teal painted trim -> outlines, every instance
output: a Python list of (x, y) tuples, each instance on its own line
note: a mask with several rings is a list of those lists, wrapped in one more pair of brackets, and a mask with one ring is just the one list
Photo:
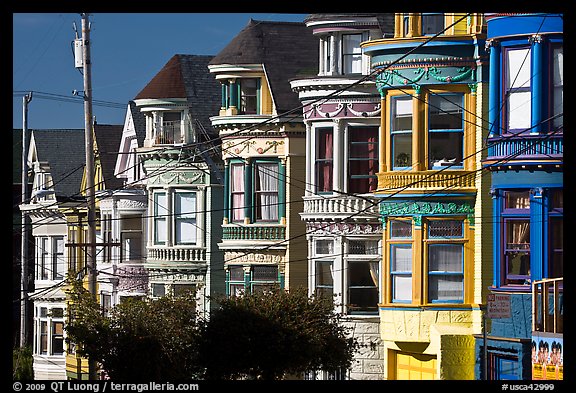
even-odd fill
[(227, 108), (228, 93), (227, 92), (227, 85), (226, 83), (222, 83), (221, 88), (221, 92), (222, 96), (221, 99), (221, 107), (223, 108)]
[(278, 198), (279, 204), (278, 209), (279, 209), (278, 213), (279, 219), (286, 217), (286, 169), (285, 165), (280, 162), (279, 165), (279, 177), (278, 194), (279, 192)]
[(382, 201), (380, 204), (380, 214), (384, 216), (393, 215), (434, 215), (457, 214), (474, 214), (474, 206), (469, 202), (465, 201), (451, 202), (447, 203), (439, 202), (390, 202)]
[(280, 289), (284, 289), (285, 287), (285, 275), (286, 274), (278, 272), (278, 277), (280, 288)]
[(245, 217), (249, 218), (251, 223), (255, 222), (255, 219), (252, 206), (254, 206), (254, 199), (255, 195), (252, 191), (253, 171), (253, 166), (252, 161), (248, 160), (245, 166), (245, 171), (244, 188), (245, 186), (244, 196), (245, 206), (244, 211)]
[(223, 203), (224, 215), (230, 223), (232, 216), (231, 218), (230, 201), (231, 196), (230, 191), (230, 167), (228, 162), (226, 161), (224, 171), (224, 191), (223, 189), (224, 198)]
[(543, 60), (543, 45), (540, 41), (540, 39), (534, 38), (531, 50), (532, 57), (531, 59), (532, 63), (531, 102), (531, 128), (532, 126), (531, 132), (539, 132), (543, 127), (541, 123), (542, 121), (543, 88), (543, 75), (544, 71)]
[(244, 287), (245, 293), (248, 289), (251, 293), (251, 284), (252, 274), (252, 270), (251, 268), (249, 272), (244, 271)]
[(230, 297), (230, 287), (229, 289), (230, 281), (230, 272), (231, 271), (227, 270), (225, 272), (226, 276), (225, 277), (226, 282), (225, 289), (225, 293), (226, 297)]

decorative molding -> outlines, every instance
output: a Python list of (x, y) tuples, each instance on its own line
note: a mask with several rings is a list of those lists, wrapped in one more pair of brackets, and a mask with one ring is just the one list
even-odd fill
[(383, 227), (379, 224), (333, 223), (311, 222), (313, 223), (307, 223), (307, 233), (315, 235), (350, 235), (383, 234)]
[(443, 202), (388, 202), (382, 201), (380, 204), (380, 214), (384, 216), (415, 215), (430, 215), (453, 214), (474, 214), (474, 207), (468, 202), (451, 202), (447, 203)]
[(144, 201), (133, 200), (129, 199), (121, 199), (116, 202), (117, 204), (116, 208), (120, 210), (127, 209), (125, 210), (132, 209), (146, 209), (147, 205)]
[(175, 171), (171, 172), (167, 172), (156, 176), (152, 176), (149, 181), (149, 184), (204, 184), (206, 174), (202, 172), (195, 171), (191, 172), (186, 172)]
[(224, 257), (224, 262), (227, 264), (242, 264), (247, 263), (254, 264), (263, 263), (261, 264), (272, 263), (279, 264), (285, 262), (285, 256), (278, 253), (270, 252), (271, 253), (251, 252), (248, 253), (244, 252), (225, 252)]
[(382, 90), (388, 88), (396, 83), (402, 85), (412, 85), (416, 88), (416, 84), (422, 80), (428, 80), (432, 78), (439, 82), (450, 83), (459, 82), (468, 79), (476, 82), (475, 66), (463, 66), (456, 69), (457, 75), (452, 75), (442, 76), (442, 71), (448, 69), (446, 66), (441, 68), (436, 66), (421, 66), (413, 70), (416, 78), (408, 78), (399, 73), (397, 70), (386, 70), (377, 75), (376, 82), (376, 86), (381, 94)]

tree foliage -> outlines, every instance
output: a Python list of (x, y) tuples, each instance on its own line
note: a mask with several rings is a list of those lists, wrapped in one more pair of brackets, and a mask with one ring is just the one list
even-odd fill
[(210, 315), (210, 320), (203, 327), (202, 338), (200, 345), (200, 356), (206, 364), (206, 379), (233, 379), (242, 378), (265, 379), (280, 379), (290, 374), (296, 374), (309, 370), (321, 369), (331, 371), (350, 367), (354, 352), (358, 346), (356, 339), (347, 336), (345, 328), (339, 323), (339, 315), (334, 312), (333, 304), (323, 299), (308, 296), (305, 289), (293, 290), (289, 292), (279, 290), (250, 294), (242, 296), (220, 299), (220, 307)]
[(264, 293), (246, 294), (240, 297), (213, 299), (219, 304), (207, 320), (198, 318), (193, 296), (171, 297), (124, 302), (114, 308), (108, 316), (104, 316), (94, 298), (77, 282), (71, 292), (70, 310), (73, 315), (66, 327), (68, 340), (78, 344), (77, 352), (98, 362), (113, 380), (151, 380), (155, 381), (197, 379), (225, 380), (236, 379), (280, 379), (288, 375), (319, 369), (333, 371), (351, 366), (354, 352), (358, 346), (356, 339), (349, 337), (341, 324), (331, 302), (308, 296), (305, 290), (284, 291), (280, 289)]
[(77, 344), (79, 353), (99, 362), (109, 377), (115, 380), (147, 380), (156, 381), (198, 379), (200, 370), (197, 356), (198, 330), (193, 293), (180, 297), (166, 297), (156, 300), (147, 300), (136, 299), (121, 303), (112, 309), (109, 316), (104, 316), (94, 298), (79, 284), (75, 282), (70, 307), (72, 317), (67, 324), (67, 339)]

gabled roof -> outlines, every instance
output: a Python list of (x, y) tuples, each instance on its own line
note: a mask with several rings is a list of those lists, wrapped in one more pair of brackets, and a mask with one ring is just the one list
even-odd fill
[(218, 114), (221, 103), (221, 86), (209, 71), (208, 65), (213, 56), (205, 55), (195, 55), (175, 54), (166, 64), (138, 94), (134, 99), (163, 99), (186, 98), (191, 116), (199, 120), (207, 131), (214, 133), (209, 118)]
[(104, 183), (104, 189), (110, 190), (114, 190), (122, 187), (123, 183), (122, 180), (114, 176), (114, 169), (116, 160), (123, 131), (123, 125), (113, 125), (95, 124), (94, 130), (95, 144), (98, 150), (98, 154), (100, 161)]
[(318, 69), (319, 53), (318, 55), (319, 46), (317, 38), (313, 36), (312, 32), (303, 22), (289, 22), (259, 21), (251, 19), (246, 27), (216, 56), (210, 61), (210, 65), (219, 65), (223, 64), (238, 65), (260, 64), (264, 66), (272, 94), (273, 99), (279, 114), (300, 106), (298, 94), (291, 90), (289, 80), (298, 76), (315, 75)]
[(72, 197), (76, 198), (80, 197), (80, 187), (86, 159), (85, 154), (85, 140), (84, 129), (46, 129), (42, 130), (31, 130), (31, 141), (33, 141), (39, 162), (47, 162), (50, 166), (50, 172), (52, 176), (56, 198), (60, 200)]

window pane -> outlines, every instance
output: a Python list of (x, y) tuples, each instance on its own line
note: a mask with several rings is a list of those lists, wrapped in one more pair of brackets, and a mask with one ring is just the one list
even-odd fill
[(316, 169), (316, 184), (317, 192), (327, 192), (332, 191), (332, 181), (333, 171), (332, 167), (333, 157), (333, 128), (322, 128), (317, 131), (316, 162), (315, 161)]
[(162, 243), (166, 242), (167, 238), (167, 218), (168, 212), (167, 197), (165, 193), (154, 193), (154, 213), (155, 217), (154, 221), (155, 225), (155, 243)]
[(412, 225), (411, 221), (401, 220), (390, 220), (391, 234), (391, 238), (412, 238)]
[(394, 167), (407, 167), (411, 166), (412, 161), (411, 157), (412, 149), (412, 133), (408, 134), (393, 134), (392, 137), (394, 159), (393, 163)]
[(256, 204), (256, 219), (264, 221), (278, 221), (278, 196), (279, 174), (278, 163), (257, 163), (255, 170), (255, 182)]
[(361, 73), (362, 71), (361, 64), (362, 66), (362, 60), (360, 44), (362, 41), (362, 34), (346, 34), (342, 36), (343, 44), (343, 74), (354, 73)]
[(243, 114), (257, 114), (257, 101), (258, 81), (255, 79), (240, 79), (241, 93), (241, 107), (240, 109)]
[(512, 130), (528, 130), (531, 126), (531, 94), (528, 90), (527, 92), (514, 92), (509, 95), (508, 102), (508, 128)]
[(244, 200), (244, 164), (234, 164), (230, 166), (231, 174), (231, 201), (232, 221), (244, 221), (244, 209), (245, 205)]
[(412, 131), (412, 116), (413, 106), (411, 97), (404, 97), (402, 98), (398, 98), (393, 100), (392, 112), (392, 131)]
[(174, 211), (175, 224), (176, 244), (191, 244), (196, 243), (197, 230), (196, 219), (196, 193), (186, 193), (178, 192), (174, 194), (175, 204), (175, 213)]
[(529, 249), (530, 244), (530, 222), (527, 218), (522, 220), (510, 220), (506, 221), (506, 237), (507, 241), (506, 246), (507, 249)]
[(278, 266), (253, 266), (253, 281), (276, 281), (278, 278)]
[(136, 261), (141, 260), (143, 256), (142, 251), (142, 233), (134, 232), (127, 232), (121, 233), (122, 249), (122, 262), (131, 261)]
[(439, 245), (429, 245), (429, 272), (463, 272), (463, 247), (461, 244)]
[(463, 129), (463, 119), (462, 96), (456, 95), (430, 95), (429, 112), (429, 130)]
[(52, 342), (51, 353), (54, 355), (64, 354), (63, 322), (52, 322)]
[(316, 284), (324, 286), (333, 286), (333, 265), (331, 261), (317, 261), (316, 264)]
[(40, 326), (40, 353), (43, 354), (47, 354), (48, 346), (48, 326), (46, 321), (41, 321)]
[(374, 255), (378, 254), (379, 249), (378, 245), (378, 241), (374, 240), (350, 240), (348, 243), (348, 253), (351, 255)]
[(507, 191), (504, 193), (505, 199), (505, 209), (530, 209), (530, 194), (528, 190), (523, 191)]
[(526, 49), (511, 50), (507, 52), (508, 54), (507, 81), (507, 88), (530, 87), (530, 81), (531, 77), (530, 72), (530, 49), (526, 48)]
[(429, 132), (429, 150), (428, 154), (431, 167), (463, 166), (463, 132)]
[(165, 296), (165, 284), (161, 283), (153, 283), (152, 286), (152, 295), (155, 297), (161, 297)]
[(412, 272), (412, 250), (411, 246), (407, 245), (397, 246), (393, 245), (391, 249), (391, 268), (393, 272)]
[(229, 269), (229, 273), (230, 281), (244, 281), (244, 270), (242, 266), (230, 266)]
[(462, 275), (431, 275), (429, 281), (429, 295), (430, 301), (463, 301), (463, 279)]
[(316, 247), (315, 250), (316, 254), (325, 255), (333, 255), (334, 251), (334, 244), (332, 240), (316, 240), (315, 245), (316, 243)]
[(432, 238), (461, 237), (463, 237), (463, 222), (460, 220), (434, 220), (429, 222), (429, 237)]
[(412, 297), (412, 275), (393, 275), (393, 300), (398, 301), (411, 301)]
[(444, 14), (422, 14), (422, 35), (433, 35), (443, 31), (444, 27)]
[[(563, 48), (554, 48), (553, 69), (553, 106), (552, 115), (558, 115), (563, 113)], [(559, 116), (553, 120), (554, 128), (562, 127), (563, 123), (563, 116)]]
[(193, 284), (174, 284), (173, 287), (173, 292), (174, 296), (182, 296), (186, 294), (191, 292), (193, 293), (197, 287)]
[(348, 156), (349, 160), (348, 169), (348, 186), (349, 192), (356, 193), (367, 193), (377, 188), (378, 156), (378, 127), (349, 127), (348, 146)]
[(192, 244), (196, 243), (197, 239), (197, 230), (196, 219), (178, 219), (175, 224), (176, 234), (176, 244)]

